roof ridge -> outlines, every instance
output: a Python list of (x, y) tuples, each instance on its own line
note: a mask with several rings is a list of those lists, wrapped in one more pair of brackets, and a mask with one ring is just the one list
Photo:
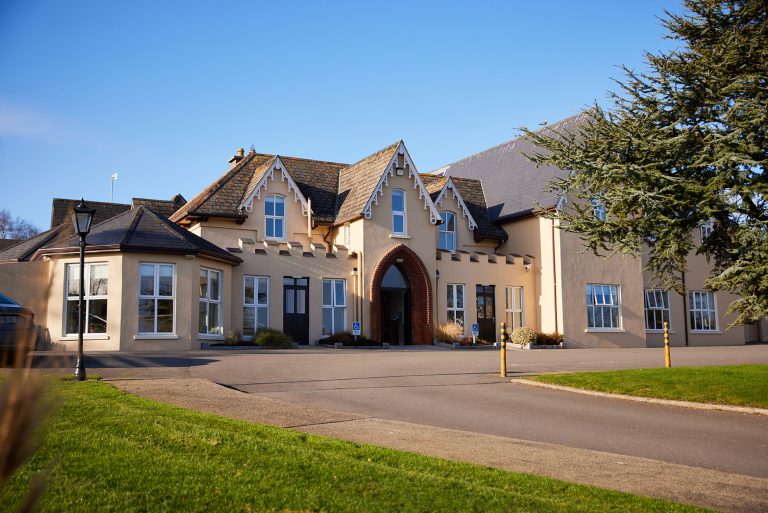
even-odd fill
[(296, 157), (285, 155), (275, 154), (282, 158), (286, 158), (296, 160), (300, 160), (310, 162), (314, 162), (318, 163), (338, 165), (347, 167), (351, 165), (350, 164), (333, 161), (321, 160), (313, 159), (302, 157)]
[(138, 207), (144, 209), (147, 213), (161, 224), (166, 230), (172, 234), (177, 238), (185, 242), (190, 242), (182, 234), (178, 232), (174, 227), (184, 230), (168, 218), (164, 219), (158, 214), (142, 205), (143, 206)]
[(126, 244), (131, 236), (132, 236), (143, 214), (147, 209), (142, 205), (137, 208), (131, 211), (135, 215), (127, 231), (126, 230), (118, 244), (118, 246), (122, 248), (124, 244)]

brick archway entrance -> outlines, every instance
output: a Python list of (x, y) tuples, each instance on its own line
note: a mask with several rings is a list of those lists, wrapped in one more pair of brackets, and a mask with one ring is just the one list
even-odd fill
[(371, 338), (380, 342), (382, 335), (381, 289), (383, 276), (391, 266), (396, 264), (398, 268), (405, 276), (409, 284), (411, 297), (410, 342), (414, 344), (429, 344), (433, 343), (432, 312), (432, 293), (430, 276), (422, 261), (411, 249), (404, 245), (399, 245), (391, 250), (381, 258), (374, 271), (372, 277), (369, 300), (371, 323)]

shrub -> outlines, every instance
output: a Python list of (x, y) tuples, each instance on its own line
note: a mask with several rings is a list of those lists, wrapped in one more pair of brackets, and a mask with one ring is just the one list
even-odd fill
[(357, 336), (357, 340), (355, 340), (355, 336), (349, 331), (340, 331), (342, 332), (337, 332), (325, 338), (320, 340), (321, 343), (326, 344), (330, 344), (341, 343), (346, 346), (360, 346), (381, 345), (381, 343), (373, 341), (362, 336)]
[(536, 345), (558, 345), (562, 343), (565, 337), (560, 333), (556, 332), (550, 333), (537, 333), (537, 338)]
[(531, 329), (526, 327), (521, 327), (514, 330), (511, 335), (511, 341), (516, 344), (523, 346), (527, 344), (535, 344), (537, 339), (537, 333)]
[(292, 342), (290, 337), (284, 333), (278, 330), (266, 328), (263, 328), (258, 330), (254, 339), (254, 343), (261, 346), (275, 348), (288, 348), (292, 347)]
[(436, 325), (434, 335), (436, 341), (447, 343), (454, 343), (459, 341), (463, 336), (463, 328), (460, 324), (452, 322)]
[(239, 345), (241, 342), (241, 333), (237, 330), (231, 330), (226, 334), (224, 341), (224, 345)]

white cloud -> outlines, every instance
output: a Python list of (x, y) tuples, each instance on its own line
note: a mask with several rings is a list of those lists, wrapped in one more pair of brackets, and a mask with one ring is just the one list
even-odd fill
[(69, 140), (72, 134), (63, 124), (50, 115), (40, 110), (8, 101), (0, 97), (0, 136), (11, 136), (36, 139), (43, 139), (47, 141), (60, 143)]

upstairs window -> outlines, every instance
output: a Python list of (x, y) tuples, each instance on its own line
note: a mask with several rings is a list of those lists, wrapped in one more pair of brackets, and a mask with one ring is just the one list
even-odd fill
[(441, 212), (441, 216), (442, 222), (439, 226), (439, 249), (447, 250), (452, 252), (456, 251), (456, 229), (455, 214), (452, 212), (445, 211), (447, 212)]
[(600, 221), (605, 222), (607, 218), (607, 212), (605, 204), (603, 198), (593, 198), (591, 202), (593, 209), (594, 216)]
[(403, 190), (397, 189), (392, 191), (392, 233), (395, 235), (406, 235), (405, 194)]
[(285, 240), (285, 197), (278, 195), (269, 195), (265, 197), (265, 205), (266, 239), (281, 240)]
[(700, 226), (700, 231), (701, 239), (702, 243), (710, 236), (713, 230), (713, 222), (710, 220)]

